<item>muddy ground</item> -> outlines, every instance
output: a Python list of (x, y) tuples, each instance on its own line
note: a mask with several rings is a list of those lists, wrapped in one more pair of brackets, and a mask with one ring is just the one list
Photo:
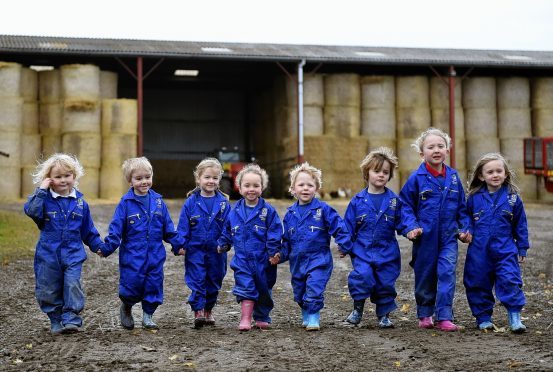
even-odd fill
[[(402, 273), (397, 283), (399, 308), (392, 316), (397, 328), (389, 330), (378, 330), (373, 306), (368, 305), (361, 326), (353, 327), (343, 321), (352, 308), (347, 288), (347, 275), (351, 267), (348, 259), (341, 259), (335, 254), (335, 268), (326, 293), (326, 305), (321, 314), (322, 331), (308, 333), (300, 325), (300, 309), (293, 301), (288, 263), (281, 265), (274, 293), (273, 329), (238, 333), (239, 307), (231, 293), (233, 278), (231, 269), (227, 274), (218, 305), (215, 309), (216, 325), (198, 330), (191, 329), (193, 315), (186, 301), (189, 291), (183, 283), (183, 260), (168, 254), (165, 270), (165, 302), (154, 315), (161, 329), (154, 333), (140, 327), (141, 311), (139, 305), (133, 310), (137, 326), (132, 332), (118, 326), (118, 271), (117, 254), (104, 260), (91, 253), (84, 266), (83, 283), (87, 298), (84, 313), (84, 332), (72, 335), (53, 336), (49, 332), (49, 323), (45, 314), (41, 313), (34, 297), (33, 260), (22, 260), (0, 267), (0, 353), (0, 370), (165, 370), (315, 370), (437, 370), (476, 371), (516, 369), (521, 370), (553, 370), (553, 276), (551, 247), (553, 243), (553, 206), (528, 204), (527, 208), (532, 244), (523, 272), (528, 303), (522, 314), (529, 331), (524, 335), (515, 335), (504, 331), (484, 333), (476, 330), (466, 301), (462, 280), (462, 271), (466, 246), (461, 243), (455, 306), (456, 321), (465, 327), (463, 332), (447, 333), (417, 328), (413, 290), (413, 273), (408, 264), (410, 252), (410, 242), (399, 238), (403, 254)], [(103, 236), (116, 204), (98, 202), (92, 204), (92, 213), (98, 228)], [(505, 310), (498, 304), (495, 315), (499, 328), (507, 326)], [(169, 200), (168, 204), (175, 222), (183, 200)], [(291, 201), (272, 201), (282, 215)], [(0, 209), (21, 210), (21, 203), (2, 203)], [(343, 214), (346, 202), (332, 203)], [(29, 229), (35, 227), (29, 218)]]

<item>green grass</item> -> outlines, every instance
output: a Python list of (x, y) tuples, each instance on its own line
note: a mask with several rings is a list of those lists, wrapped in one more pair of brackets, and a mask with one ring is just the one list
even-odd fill
[(39, 234), (38, 228), (30, 218), (21, 213), (8, 211), (0, 211), (0, 265), (6, 265), (13, 261), (20, 259), (28, 258), (33, 256), (35, 247)]

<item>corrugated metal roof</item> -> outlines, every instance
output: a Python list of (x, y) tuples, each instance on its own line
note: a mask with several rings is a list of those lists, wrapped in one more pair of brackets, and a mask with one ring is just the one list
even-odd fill
[(50, 37), (0, 35), (0, 53), (18, 53), (84, 55), (134, 57), (140, 56), (189, 58), (200, 59), (287, 61), (298, 61), (304, 59), (309, 62), (353, 63), (383, 65), (439, 65), (542, 68), (553, 67), (553, 51), (518, 51), (408, 48), (339, 46), (276, 44), (261, 44), (210, 42), (168, 41)]

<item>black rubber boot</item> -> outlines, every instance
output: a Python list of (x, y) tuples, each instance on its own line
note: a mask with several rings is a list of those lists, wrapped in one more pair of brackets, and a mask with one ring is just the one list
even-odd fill
[(346, 320), (348, 323), (356, 325), (360, 323), (363, 315), (365, 300), (357, 300), (359, 301), (354, 301), (353, 310)]

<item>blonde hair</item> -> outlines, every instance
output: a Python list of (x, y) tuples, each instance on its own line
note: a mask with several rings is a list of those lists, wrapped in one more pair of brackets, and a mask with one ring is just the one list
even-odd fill
[(394, 169), (398, 167), (398, 158), (394, 154), (393, 150), (387, 147), (380, 147), (370, 152), (361, 162), (360, 166), (362, 173), (363, 179), (367, 184), (369, 180), (369, 170), (379, 171), (383, 168), (384, 162), (388, 162), (390, 165), (390, 175), (389, 180), (393, 179), (394, 173)]
[(185, 197), (188, 197), (198, 190), (199, 190), (199, 179), (205, 170), (209, 168), (213, 168), (217, 170), (219, 174), (219, 180), (220, 180), (224, 172), (221, 164), (218, 159), (209, 157), (202, 160), (196, 167), (193, 172), (193, 174), (195, 179), (196, 187), (188, 192)]
[(122, 170), (125, 178), (130, 184), (132, 177), (132, 172), (139, 170), (144, 170), (150, 173), (153, 178), (153, 169), (151, 164), (146, 157), (138, 157), (136, 158), (130, 158), (124, 161), (122, 165)]
[(294, 197), (293, 188), (299, 173), (303, 172), (309, 175), (314, 179), (316, 187), (316, 192), (322, 188), (322, 171), (309, 164), (308, 162), (304, 162), (304, 163), (296, 165), (290, 172), (290, 184), (289, 191)]
[(241, 183), (243, 176), (248, 173), (252, 173), (256, 174), (260, 176), (261, 180), (262, 192), (267, 188), (269, 178), (267, 172), (263, 169), (257, 164), (253, 163), (248, 163), (245, 167), (241, 169), (236, 178), (236, 184), (239, 188)]
[(498, 160), (502, 162), (505, 170), (506, 177), (503, 184), (506, 184), (510, 193), (519, 193), (520, 191), (519, 187), (515, 184), (516, 176), (509, 164), (503, 156), (499, 153), (487, 153), (480, 158), (477, 162), (471, 175), (468, 182), (468, 194), (469, 196), (475, 193), (479, 190), (487, 183), (479, 178), (482, 174), (484, 165), (492, 161)]
[(444, 140), (447, 149), (450, 149), (451, 143), (451, 139), (449, 135), (441, 130), (436, 128), (430, 127), (421, 134), (415, 141), (411, 146), (414, 149), (419, 153), (423, 153), (423, 148), (424, 142), (428, 136), (433, 135), (440, 137)]
[(84, 169), (76, 157), (72, 155), (61, 153), (55, 153), (46, 160), (38, 164), (34, 173), (32, 173), (34, 184), (40, 184), (44, 179), (49, 177), (52, 170), (55, 166), (57, 166), (73, 174), (75, 178), (74, 188), (77, 188), (79, 179), (84, 175)]

